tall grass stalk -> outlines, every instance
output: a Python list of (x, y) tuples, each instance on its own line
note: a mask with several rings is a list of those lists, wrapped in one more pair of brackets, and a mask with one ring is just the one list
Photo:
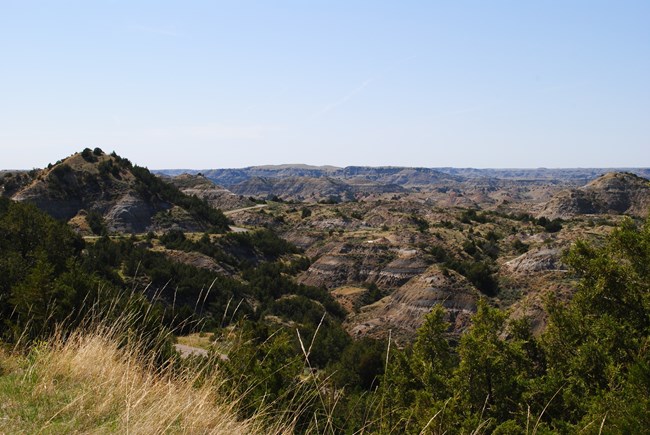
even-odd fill
[[(172, 332), (161, 328), (156, 332), (139, 331), (136, 327), (148, 313), (124, 312), (114, 320), (102, 320), (112, 317), (104, 310), (95, 312), (71, 332), (60, 327), (47, 341), (35, 341), (26, 355), (20, 355), (17, 349), (0, 351), (0, 433), (119, 433), (142, 434), (183, 433), (247, 434), (252, 433), (276, 434), (293, 433), (291, 420), (269, 415), (264, 407), (247, 419), (238, 415), (239, 397), (225, 388), (225, 377), (220, 375), (217, 365), (206, 361), (201, 365), (179, 364), (179, 357), (163, 358), (167, 351), (151, 343), (164, 343)], [(204, 371), (211, 366), (209, 377)], [(111, 304), (108, 309), (116, 308), (118, 304)]]

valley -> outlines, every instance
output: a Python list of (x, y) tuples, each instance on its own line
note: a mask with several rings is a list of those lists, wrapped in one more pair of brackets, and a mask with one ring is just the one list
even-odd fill
[[(443, 359), (449, 379), (460, 379), (464, 351), (485, 316), (496, 316), (491, 339), (508, 346), (519, 346), (517, 326), (530, 343), (546, 343), (557, 324), (552, 304), (571, 307), (583, 288), (575, 259), (581, 246), (603, 246), (631, 225), (640, 228), (650, 208), (650, 183), (647, 169), (608, 170), (588, 169), (493, 170), (401, 168), (280, 166), (224, 170), (151, 172), (114, 153), (86, 149), (40, 170), (1, 172), (0, 179), (6, 260), (0, 297), (6, 322), (1, 336), (9, 343), (26, 338), (35, 340), (62, 327), (73, 328), (105, 309), (104, 318), (120, 318), (125, 313), (138, 321), (126, 323), (143, 338), (142, 347), (158, 349), (155, 357), (208, 361), (231, 375), (256, 381), (229, 385), (244, 395), (238, 411), (242, 418), (251, 418), (269, 396), (278, 410), (286, 409), (286, 391), (302, 391), (301, 380), (310, 372), (320, 382), (332, 382), (333, 392), (351, 388), (345, 400), (359, 400), (365, 393), (384, 394), (396, 385), (382, 379), (396, 375), (381, 364), (391, 348), (414, 371), (427, 333), (449, 348)], [(336, 418), (349, 418), (354, 406), (347, 402)], [(357, 427), (359, 421), (338, 422), (339, 427)], [(431, 379), (422, 379), (416, 388), (430, 388)], [(519, 368), (525, 376), (534, 376), (536, 370)], [(336, 412), (317, 406), (309, 412)], [(541, 364), (531, 353), (529, 363)]]
[[(156, 240), (171, 230), (192, 234), (232, 229), (236, 232), (271, 231), (301, 250), (309, 266), (294, 277), (298, 283), (325, 290), (346, 309), (345, 328), (351, 337), (385, 339), (390, 332), (399, 345), (411, 343), (426, 314), (439, 304), (445, 307), (451, 335), (459, 336), (467, 329), (480, 297), (516, 316), (529, 316), (534, 331), (541, 332), (545, 324), (544, 300), (551, 294), (568, 301), (576, 284), (561, 258), (577, 239), (600, 241), (627, 215), (641, 220), (650, 208), (650, 184), (642, 175), (650, 175), (650, 169), (484, 169), (368, 167), (320, 167), (289, 165), (196, 171), (166, 170), (157, 178), (123, 158), (88, 149), (41, 170), (0, 174), (3, 192), (12, 199), (33, 204), (90, 239), (103, 235), (138, 234), (154, 242), (153, 250), (176, 262), (231, 277), (238, 275), (222, 254), (215, 256), (186, 247), (174, 250)], [(210, 211), (194, 205), (192, 197), (210, 205)]]

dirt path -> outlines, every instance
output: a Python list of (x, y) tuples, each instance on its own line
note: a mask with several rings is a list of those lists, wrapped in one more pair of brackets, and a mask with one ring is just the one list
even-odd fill
[(259, 209), (264, 208), (268, 206), (268, 204), (258, 204), (254, 206), (237, 209), (225, 211), (222, 213), (227, 216), (240, 212), (250, 210)]
[(208, 356), (208, 351), (204, 349), (196, 347), (181, 344), (177, 343), (174, 346), (179, 353), (180, 353), (183, 358), (187, 358), (187, 357), (196, 355), (203, 356)]

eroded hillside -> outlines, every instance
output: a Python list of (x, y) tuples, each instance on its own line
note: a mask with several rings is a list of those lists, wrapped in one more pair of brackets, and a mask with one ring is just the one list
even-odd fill
[(33, 204), (57, 219), (68, 221), (84, 233), (98, 233), (104, 230), (93, 226), (93, 220), (103, 219), (106, 232), (123, 233), (139, 233), (155, 230), (178, 228), (188, 231), (225, 230), (228, 222), (219, 211), (210, 207), (206, 202), (185, 194), (172, 185), (163, 182), (145, 168), (134, 165), (127, 159), (122, 158), (114, 153), (109, 155), (97, 148), (93, 151), (87, 149), (31, 174), (31, 179), (6, 193), (14, 200)]
[(514, 316), (531, 315), (535, 331), (542, 331), (545, 321), (543, 302), (547, 295), (553, 294), (565, 300), (572, 294), (574, 283), (562, 261), (563, 254), (577, 239), (600, 240), (622, 217), (614, 215), (581, 215), (569, 220), (538, 219), (526, 213), (512, 212), (509, 206), (479, 210), (475, 208), (430, 206), (427, 202), (403, 199), (307, 205), (270, 203), (264, 208), (243, 211), (231, 216), (238, 225), (247, 226), (261, 225), (272, 228), (288, 240), (304, 249), (313, 264), (297, 278), (303, 283), (328, 289), (348, 311), (346, 329), (355, 337), (386, 337), (389, 331), (402, 342), (411, 341), (425, 314), (438, 304), (445, 306), (455, 335), (467, 328), (478, 299), (484, 297), (503, 308), (509, 308)]

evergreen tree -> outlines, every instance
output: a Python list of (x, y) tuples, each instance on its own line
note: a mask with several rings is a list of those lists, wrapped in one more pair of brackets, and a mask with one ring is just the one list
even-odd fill
[(567, 263), (575, 270), (580, 278), (577, 293), (567, 306), (553, 299), (549, 303), (549, 324), (544, 337), (544, 346), (548, 357), (549, 371), (544, 384), (547, 396), (556, 390), (561, 392), (551, 405), (551, 412), (556, 418), (575, 423), (581, 420), (602, 419), (609, 414), (611, 420), (619, 419), (620, 431), (624, 427), (650, 427), (650, 409), (648, 401), (650, 386), (650, 218), (640, 229), (631, 220), (627, 220), (600, 246), (584, 242), (577, 242), (566, 258)]

